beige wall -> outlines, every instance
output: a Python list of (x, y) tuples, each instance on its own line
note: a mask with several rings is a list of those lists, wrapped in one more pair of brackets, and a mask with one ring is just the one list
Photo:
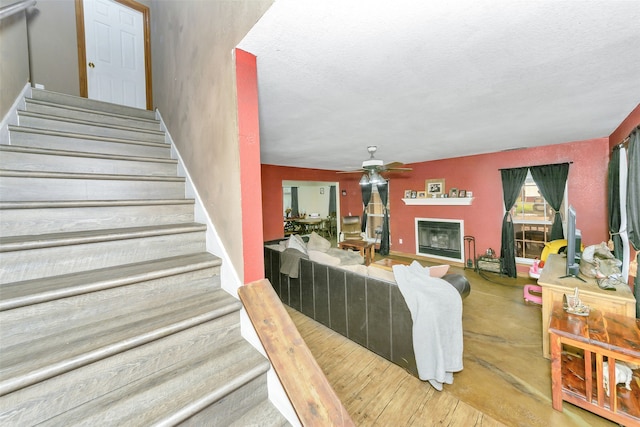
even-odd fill
[[(4, 19), (0, 23), (0, 120), (6, 115), (15, 100), (29, 80), (28, 52), (27, 47), (27, 35), (25, 12), (20, 13)], [(0, 6), (5, 6), (10, 3), (2, 1)]]
[(274, 0), (232, 1), (203, 1), (191, 0), (179, 1), (153, 0), (151, 9), (154, 103), (161, 113), (200, 194), (207, 210), (241, 280), (243, 271), (242, 222), (236, 96), (232, 50), (268, 8)]
[(30, 14), (29, 23), (29, 29), (32, 66), (32, 82), (45, 85), (45, 89), (79, 96), (79, 82), (75, 8), (75, 0), (38, 0), (34, 13)]

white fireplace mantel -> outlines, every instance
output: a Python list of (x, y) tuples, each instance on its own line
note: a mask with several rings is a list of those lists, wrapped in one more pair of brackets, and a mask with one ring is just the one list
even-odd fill
[(457, 206), (471, 205), (474, 198), (472, 197), (465, 197), (463, 198), (402, 198), (403, 202), (407, 205), (459, 205)]

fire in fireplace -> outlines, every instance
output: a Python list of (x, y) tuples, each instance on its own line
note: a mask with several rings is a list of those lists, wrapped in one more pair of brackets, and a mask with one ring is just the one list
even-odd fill
[(463, 252), (464, 221), (460, 220), (437, 219), (425, 218), (416, 218), (416, 253), (419, 255), (424, 255), (436, 258), (460, 262), (464, 263)]

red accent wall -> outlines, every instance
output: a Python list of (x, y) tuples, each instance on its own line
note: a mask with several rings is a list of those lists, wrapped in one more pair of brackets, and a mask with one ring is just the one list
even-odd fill
[(612, 148), (616, 145), (622, 142), (633, 130), (636, 126), (640, 125), (640, 103), (636, 107), (618, 127), (609, 137), (609, 147)]
[[(503, 215), (502, 187), (499, 169), (565, 162), (573, 162), (569, 168), (568, 200), (577, 210), (577, 227), (581, 229), (585, 245), (608, 241), (607, 223), (606, 186), (609, 146), (608, 137), (588, 140), (541, 147), (411, 164), (413, 172), (389, 176), (391, 183), (390, 203), (391, 251), (415, 255), (415, 217), (422, 217), (464, 220), (465, 234), (475, 236), (477, 252), (481, 253), (490, 247), (499, 252), (501, 236), (501, 222)], [(329, 171), (262, 165), (264, 228), (265, 241), (282, 237), (282, 180), (314, 180), (323, 181), (338, 180), (342, 189), (347, 189), (348, 193), (346, 197), (341, 196), (341, 214), (361, 212), (361, 199), (358, 182), (360, 175), (344, 175)], [(425, 180), (444, 178), (446, 190), (453, 187), (474, 191), (474, 200), (472, 206), (407, 206), (401, 200), (406, 189), (425, 190)]]
[[(606, 176), (608, 156), (608, 138), (590, 140), (519, 150), (441, 160), (414, 164), (411, 178), (402, 183), (391, 181), (391, 213), (392, 251), (415, 254), (415, 217), (422, 217), (464, 220), (465, 234), (475, 236), (476, 252), (482, 253), (489, 247), (499, 253), (501, 237), (501, 223), (503, 215), (503, 201), (500, 169), (554, 163), (571, 162), (568, 179), (568, 200), (577, 210), (577, 227), (581, 229), (585, 245), (608, 240), (606, 213)], [(455, 188), (473, 191), (474, 200), (471, 206), (406, 206), (401, 200), (405, 189), (424, 190), (426, 179), (445, 178), (445, 189)]]
[(240, 161), (240, 173), (242, 216), (242, 233), (244, 265), (243, 278), (244, 283), (249, 283), (264, 277), (263, 233), (262, 220), (263, 214), (262, 209), (260, 185), (260, 147), (256, 56), (239, 49), (235, 49), (236, 63), (236, 81), (238, 108), (239, 153)]

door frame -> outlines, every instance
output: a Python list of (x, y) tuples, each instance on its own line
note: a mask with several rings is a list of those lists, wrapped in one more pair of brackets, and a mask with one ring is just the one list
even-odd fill
[[(131, 0), (112, 0), (118, 3), (140, 12), (143, 16), (144, 48), (145, 77), (146, 107), (147, 110), (153, 110), (151, 58), (150, 11), (149, 7)], [(86, 66), (87, 61), (86, 56), (85, 31), (84, 18), (84, 0), (75, 0), (77, 39), (80, 96), (88, 98), (88, 80)]]

